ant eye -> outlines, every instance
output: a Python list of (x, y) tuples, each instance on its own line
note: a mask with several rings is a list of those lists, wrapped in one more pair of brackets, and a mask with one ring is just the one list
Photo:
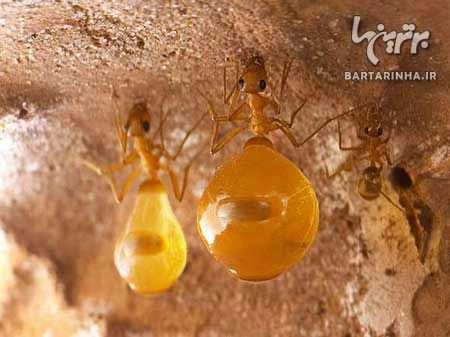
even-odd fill
[(369, 134), (370, 130), (370, 128), (369, 127), (365, 127), (364, 130), (364, 132), (367, 136)]
[(383, 130), (382, 127), (378, 127), (377, 130), (377, 135), (380, 136), (383, 134)]
[(144, 132), (148, 132), (150, 128), (150, 125), (148, 121), (144, 121), (143, 123), (142, 121), (142, 127), (144, 131)]
[(260, 89), (263, 90), (266, 88), (266, 81), (264, 80), (260, 80), (259, 85)]
[(244, 81), (241, 77), (241, 79), (239, 79), (238, 83), (238, 87), (241, 89), (243, 89), (244, 85)]

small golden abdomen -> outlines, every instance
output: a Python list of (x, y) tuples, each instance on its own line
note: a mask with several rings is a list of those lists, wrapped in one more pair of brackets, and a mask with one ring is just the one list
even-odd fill
[(140, 185), (135, 207), (125, 230), (116, 243), (115, 252), (115, 265), (122, 278), (126, 280), (130, 287), (138, 293), (143, 294), (159, 293), (168, 289), (175, 283), (185, 267), (187, 252), (186, 244), (182, 230), (173, 212), (164, 186), (158, 181), (147, 181)]

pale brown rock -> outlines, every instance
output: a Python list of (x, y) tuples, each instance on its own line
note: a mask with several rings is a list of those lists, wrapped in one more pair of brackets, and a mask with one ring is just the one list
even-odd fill
[[(336, 125), (331, 125), (301, 149), (294, 149), (280, 133), (272, 135), (276, 148), (300, 166), (316, 188), (321, 208), (321, 221), (317, 240), (303, 262), (274, 281), (259, 284), (239, 283), (209, 256), (196, 233), (194, 208), (214, 168), (243, 145), (248, 133), (237, 139), (221, 153), (211, 158), (205, 151), (192, 172), (190, 190), (182, 204), (172, 203), (187, 237), (189, 249), (188, 267), (176, 286), (164, 295), (143, 298), (129, 291), (116, 272), (112, 257), (114, 241), (131, 211), (135, 194), (130, 194), (122, 205), (115, 204), (106, 182), (76, 163), (78, 157), (90, 158), (104, 165), (117, 159), (118, 150), (111, 125), (113, 110), (109, 88), (114, 83), (121, 96), (119, 104), (126, 111), (136, 99), (146, 99), (153, 113), (158, 114), (161, 98), (167, 94), (166, 107), (175, 111), (167, 128), (173, 146), (177, 145), (186, 130), (208, 106), (193, 88), (201, 88), (221, 106), (221, 64), (256, 52), (265, 57), (277, 82), (284, 62), (289, 57), (296, 58), (286, 92), (285, 117), (301, 102), (301, 96), (309, 98), (295, 125), (294, 132), (302, 139), (326, 118), (344, 111), (357, 102), (372, 98), (383, 90), (384, 83), (343, 81), (344, 70), (374, 70), (365, 57), (365, 47), (350, 43), (351, 16), (361, 14), (366, 28), (382, 22), (390, 29), (399, 29), (403, 23), (415, 22), (420, 30), (432, 31), (431, 47), (418, 55), (386, 56), (380, 48), (381, 64), (376, 70), (433, 70), (439, 75), (437, 82), (387, 82), (384, 105), (395, 110), (397, 122), (390, 146), (394, 163), (403, 166), (415, 181), (422, 173), (442, 178), (450, 176), (449, 59), (450, 51), (449, 4), (446, 0), (382, 2), (345, 0), (316, 3), (312, 1), (215, 1), (176, 3), (137, 1), (4, 1), (0, 2), (0, 337), (66, 336), (153, 337), (176, 336), (311, 337), (315, 336), (350, 337), (360, 336), (443, 337), (449, 336), (450, 281), (449, 181), (427, 178), (419, 185), (420, 194), (434, 213), (432, 251), (422, 264), (405, 216), (383, 199), (366, 203), (357, 195), (357, 173), (345, 173), (330, 183), (323, 170), (324, 163), (333, 168), (344, 160), (346, 154), (338, 151)], [(185, 161), (200, 143), (207, 145), (211, 124), (205, 122), (183, 157)], [(387, 182), (388, 195), (399, 200)]]

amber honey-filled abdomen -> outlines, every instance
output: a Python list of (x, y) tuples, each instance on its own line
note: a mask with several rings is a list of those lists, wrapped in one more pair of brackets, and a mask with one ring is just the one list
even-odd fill
[(125, 230), (116, 243), (115, 254), (115, 264), (119, 273), (128, 283), (132, 289), (141, 294), (147, 294), (163, 292), (172, 286), (181, 274), (185, 266), (187, 253), (186, 244), (182, 230), (171, 208), (165, 188), (159, 181), (146, 181), (140, 186), (135, 207)]
[(262, 142), (249, 141), (242, 152), (234, 156), (219, 167), (201, 199), (198, 211), (198, 228), (203, 241), (210, 252), (233, 273), (240, 279), (251, 281), (259, 281), (271, 279), (285, 271), (301, 259), (314, 239), (318, 228), (319, 212), (317, 198), (310, 183), (293, 163), (272, 148), (266, 140)]

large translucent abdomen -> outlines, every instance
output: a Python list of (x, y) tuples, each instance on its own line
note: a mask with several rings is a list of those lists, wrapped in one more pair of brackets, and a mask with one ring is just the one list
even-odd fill
[(116, 243), (115, 254), (115, 261), (116, 267), (121, 277), (125, 279), (131, 288), (138, 293), (147, 294), (163, 292), (172, 286), (181, 274), (185, 266), (187, 253), (186, 244), (182, 230), (173, 212), (164, 186), (159, 181), (147, 181), (140, 185), (135, 207), (125, 230)]
[(216, 172), (200, 201), (197, 217), (199, 232), (205, 245), (218, 261), (222, 263), (240, 279), (251, 281), (267, 280), (275, 277), (288, 269), (302, 258), (314, 239), (318, 228), (319, 214), (318, 202), (312, 186), (299, 169), (290, 161), (272, 148), (267, 140), (248, 142), (243, 151), (226, 161)]

